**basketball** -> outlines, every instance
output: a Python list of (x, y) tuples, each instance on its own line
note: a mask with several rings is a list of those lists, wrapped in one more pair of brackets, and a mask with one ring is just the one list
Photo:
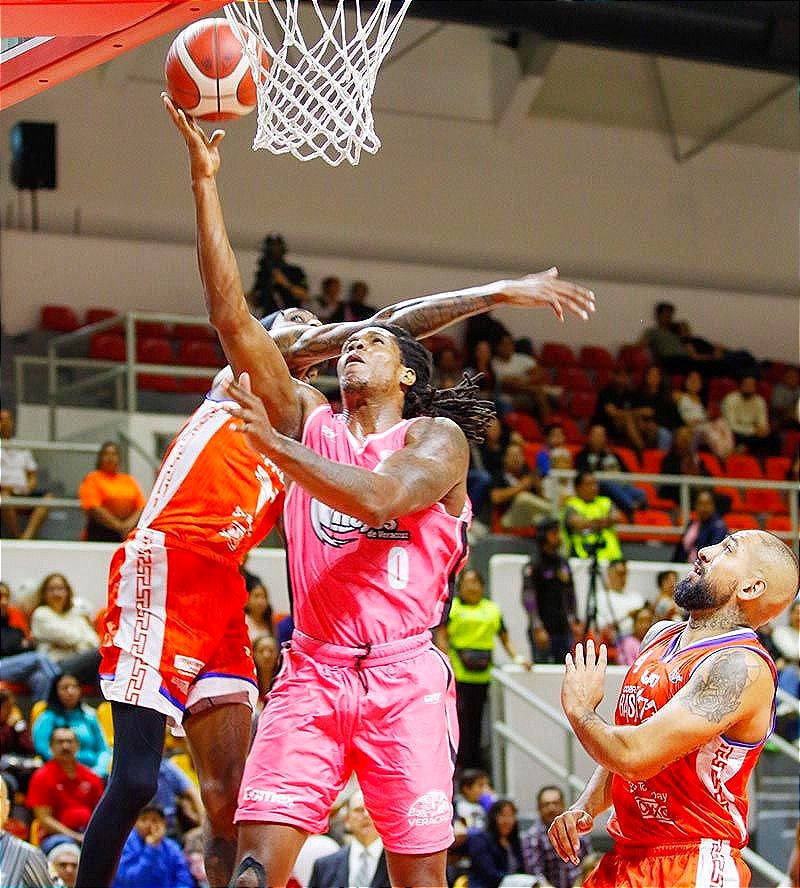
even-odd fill
[[(165, 74), (168, 92), (174, 103), (192, 117), (210, 121), (228, 120), (248, 114), (256, 107), (257, 91), (246, 55), (239, 40), (224, 18), (199, 20), (180, 32), (171, 45), (165, 60)], [(262, 63), (266, 68), (266, 60), (262, 58)]]

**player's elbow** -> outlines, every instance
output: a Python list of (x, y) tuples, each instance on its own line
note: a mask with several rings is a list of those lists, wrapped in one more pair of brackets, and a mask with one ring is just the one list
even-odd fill
[(634, 782), (646, 780), (656, 775), (664, 767), (655, 762), (642, 750), (638, 750), (634, 748), (627, 748), (621, 756), (617, 767), (613, 769), (616, 773), (627, 781)]

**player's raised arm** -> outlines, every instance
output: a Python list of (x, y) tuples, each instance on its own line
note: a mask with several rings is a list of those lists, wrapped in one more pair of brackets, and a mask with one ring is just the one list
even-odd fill
[(215, 178), (220, 166), (219, 144), (225, 132), (217, 129), (209, 138), (196, 123), (175, 107), (167, 95), (162, 93), (162, 100), (175, 126), (183, 137), (189, 153), (192, 187), (196, 212), (198, 260), (209, 319), (219, 335), (225, 353), (235, 373), (241, 373), (246, 367), (250, 372), (253, 390), (264, 402), (276, 427), (287, 434), (298, 435), (302, 425), (302, 401), (299, 397), (298, 383), (292, 378), (280, 352), (267, 332), (249, 311), (237, 262), (228, 238)]
[(498, 281), (479, 286), (414, 298), (383, 308), (372, 317), (362, 322), (341, 323), (306, 328), (283, 353), (291, 370), (299, 372), (321, 361), (336, 357), (349, 336), (380, 321), (401, 327), (419, 339), (432, 335), (452, 324), (489, 311), (500, 305), (509, 305), (523, 308), (550, 307), (561, 321), (567, 312), (586, 321), (595, 309), (595, 297), (590, 290), (559, 278), (557, 269), (553, 268), (541, 273), (528, 275), (519, 279)]
[(390, 519), (418, 511), (444, 499), (465, 477), (469, 460), (468, 444), (463, 432), (449, 419), (425, 417), (411, 427), (406, 438), (406, 446), (383, 461), (373, 471), (328, 460), (296, 441), (278, 432), (272, 427), (260, 399), (251, 390), (247, 373), (228, 387), (229, 394), (240, 406), (230, 410), (237, 420), (237, 429), (246, 434), (253, 447), (267, 456), (313, 497), (333, 508), (357, 518), (370, 527), (379, 527)]
[(694, 673), (684, 687), (650, 718), (638, 725), (613, 726), (604, 721), (594, 710), (602, 698), (605, 669), (605, 646), (601, 646), (600, 655), (596, 656), (593, 642), (588, 640), (584, 658), (583, 645), (577, 645), (574, 658), (569, 654), (562, 691), (562, 703), (565, 713), (582, 745), (597, 763), (629, 780), (645, 780), (722, 734), (747, 744), (756, 744), (766, 736), (770, 727), (770, 712), (762, 703), (774, 695), (774, 682), (771, 671), (762, 657), (750, 650), (726, 649), (710, 655)]

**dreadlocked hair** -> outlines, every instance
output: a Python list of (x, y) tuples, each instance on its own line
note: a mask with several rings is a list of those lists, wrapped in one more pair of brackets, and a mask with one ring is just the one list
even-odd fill
[(403, 364), (413, 370), (416, 375), (415, 383), (405, 391), (403, 419), (421, 416), (444, 417), (453, 421), (461, 428), (468, 440), (479, 443), (484, 440), (487, 426), (496, 415), (494, 403), (480, 398), (480, 390), (477, 384), (481, 374), (471, 376), (465, 373), (459, 384), (447, 389), (436, 389), (430, 383), (433, 365), (431, 352), (403, 328), (391, 324), (377, 323), (372, 325), (386, 330), (394, 336), (401, 353)]

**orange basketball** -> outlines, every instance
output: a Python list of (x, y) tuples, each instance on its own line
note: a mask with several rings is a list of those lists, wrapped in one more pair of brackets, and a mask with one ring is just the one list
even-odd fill
[(256, 88), (246, 55), (239, 40), (225, 18), (199, 20), (181, 31), (172, 43), (165, 60), (165, 75), (168, 93), (175, 104), (192, 117), (212, 121), (231, 119), (250, 113), (256, 107), (257, 95)]

